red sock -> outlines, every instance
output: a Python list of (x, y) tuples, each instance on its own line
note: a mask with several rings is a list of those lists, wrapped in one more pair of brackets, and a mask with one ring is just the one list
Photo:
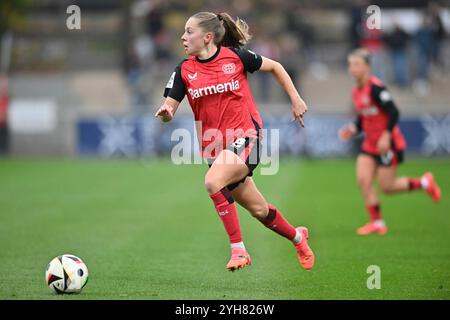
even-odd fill
[(211, 198), (228, 235), (230, 243), (237, 243), (242, 241), (242, 238), (239, 220), (236, 207), (230, 191), (226, 187), (215, 193), (210, 195)]
[(420, 189), (422, 188), (421, 179), (419, 178), (409, 178), (409, 190), (415, 190)]
[(373, 221), (382, 219), (381, 214), (381, 212), (379, 204), (375, 204), (377, 205), (367, 205), (366, 207), (369, 213), (372, 222)]
[(265, 226), (284, 237), (290, 240), (294, 239), (296, 235), (296, 230), (282, 215), (273, 205), (269, 204), (269, 212), (266, 218), (262, 222)]

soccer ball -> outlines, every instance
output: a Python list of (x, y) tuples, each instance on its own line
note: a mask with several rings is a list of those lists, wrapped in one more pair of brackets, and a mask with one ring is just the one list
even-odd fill
[(82, 289), (86, 284), (88, 280), (88, 269), (84, 262), (77, 256), (69, 254), (65, 254), (52, 259), (47, 267), (45, 274), (45, 279), (47, 284), (51, 290), (59, 294), (68, 293), (80, 293)]

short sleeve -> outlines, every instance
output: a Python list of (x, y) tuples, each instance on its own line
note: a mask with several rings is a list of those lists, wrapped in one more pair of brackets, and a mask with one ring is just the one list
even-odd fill
[(260, 69), (260, 68), (262, 64), (262, 56), (250, 50), (249, 50), (242, 48), (232, 48), (233, 51), (238, 55), (244, 66), (245, 71), (252, 73)]
[(182, 101), (186, 93), (186, 91), (184, 83), (181, 77), (181, 66), (184, 61), (183, 61), (176, 67), (169, 80), (166, 85), (164, 92), (164, 97), (170, 97), (180, 102)]
[(377, 85), (373, 84), (371, 90), (371, 95), (374, 100), (379, 104), (384, 107), (386, 105), (390, 103), (393, 103), (392, 97), (390, 93), (385, 86), (381, 85)]
[(371, 94), (372, 98), (388, 115), (388, 119), (387, 130), (392, 131), (395, 126), (398, 122), (399, 118), (399, 112), (397, 107), (394, 102), (390, 93), (383, 85), (379, 86), (374, 84), (371, 89)]

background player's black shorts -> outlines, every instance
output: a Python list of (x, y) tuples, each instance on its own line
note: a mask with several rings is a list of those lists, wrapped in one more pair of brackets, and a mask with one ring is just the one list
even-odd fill
[(404, 162), (404, 154), (403, 150), (389, 150), (389, 152), (384, 155), (375, 155), (370, 153), (363, 150), (360, 150), (360, 154), (364, 154), (369, 156), (373, 158), (377, 164), (378, 166), (387, 167), (396, 166)]
[[(246, 178), (253, 176), (253, 172), (256, 168), (260, 162), (261, 153), (262, 147), (259, 131), (257, 137), (246, 137), (237, 139), (236, 141), (229, 145), (226, 149), (231, 151), (237, 155), (242, 159), (242, 156), (245, 155), (245, 163), (249, 170), (248, 174), (240, 180), (234, 183), (227, 185), (227, 188), (231, 191), (235, 189), (241, 183), (245, 182)], [(208, 159), (208, 166), (211, 167), (214, 160)]]

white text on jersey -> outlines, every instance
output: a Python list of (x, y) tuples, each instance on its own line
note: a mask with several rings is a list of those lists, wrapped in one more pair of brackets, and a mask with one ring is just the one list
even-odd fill
[(227, 92), (236, 90), (240, 88), (239, 81), (240, 80), (231, 80), (231, 81), (221, 84), (213, 85), (204, 87), (197, 89), (189, 89), (188, 91), (191, 96), (192, 99), (196, 99), (201, 97), (204, 96), (214, 94)]

